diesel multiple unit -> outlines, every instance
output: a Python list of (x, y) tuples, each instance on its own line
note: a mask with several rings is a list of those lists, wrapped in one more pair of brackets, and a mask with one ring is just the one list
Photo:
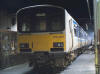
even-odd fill
[(32, 55), (30, 60), (30, 64), (35, 66), (39, 66), (48, 64), (52, 64), (59, 67), (60, 66), (65, 66), (67, 61), (67, 64), (71, 58), (78, 55), (82, 50), (80, 49), (88, 45), (88, 36), (87, 34), (82, 28), (70, 15), (64, 8), (52, 5), (37, 5), (35, 6), (31, 6), (20, 9), (17, 13), (17, 17), (18, 33), (18, 49), (20, 53), (31, 53)]

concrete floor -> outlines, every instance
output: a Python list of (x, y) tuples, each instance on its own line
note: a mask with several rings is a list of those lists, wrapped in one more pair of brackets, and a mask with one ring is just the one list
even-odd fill
[[(94, 58), (95, 58), (93, 53), (91, 52), (87, 52), (83, 54), (78, 57), (71, 65), (66, 68), (65, 69), (65, 70), (58, 73), (56, 74), (95, 74), (95, 67)], [(24, 64), (15, 66), (1, 70), (0, 69), (0, 74), (44, 74), (42, 73), (37, 73), (32, 70), (32, 67), (28, 67), (28, 64), (26, 63)], [(49, 70), (48, 73), (49, 74)], [(45, 74), (47, 74), (46, 72)]]
[(94, 56), (93, 52), (89, 52), (91, 51), (87, 52), (86, 52), (78, 57), (72, 64), (63, 71), (59, 74), (95, 74), (95, 54)]
[(27, 66), (29, 65), (26, 63), (24, 64), (23, 64), (11, 67), (4, 69), (0, 71), (0, 74), (27, 74), (25, 73), (29, 71), (33, 68)]

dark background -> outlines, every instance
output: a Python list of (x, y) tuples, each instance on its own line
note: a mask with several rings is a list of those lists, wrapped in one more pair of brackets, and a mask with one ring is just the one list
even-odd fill
[[(24, 7), (29, 6), (40, 4), (47, 4), (58, 5), (64, 7), (75, 20), (87, 31), (89, 32), (89, 33), (94, 31), (93, 18), (93, 0), (88, 0), (89, 4), (90, 11), (90, 15), (89, 12), (87, 2), (87, 0), (0, 0), (0, 9), (7, 9), (7, 12), (10, 13), (16, 13), (17, 10)], [(88, 26), (88, 31), (86, 28), (86, 23)], [(91, 15), (91, 20), (90, 18)]]

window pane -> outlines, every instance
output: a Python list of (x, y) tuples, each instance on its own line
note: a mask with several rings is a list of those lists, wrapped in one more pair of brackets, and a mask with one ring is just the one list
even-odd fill
[(24, 10), (18, 14), (18, 19), (17, 17), (18, 21), (18, 28), (19, 32), (50, 32), (63, 31), (64, 29), (65, 21), (64, 20), (65, 16), (64, 18), (65, 14), (65, 11), (63, 9), (50, 7), (43, 7), (39, 8), (33, 8)]

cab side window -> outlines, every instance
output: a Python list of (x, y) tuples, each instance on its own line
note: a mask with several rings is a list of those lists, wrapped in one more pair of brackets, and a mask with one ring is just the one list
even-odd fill
[(79, 25), (74, 21), (73, 20), (74, 28), (74, 33), (76, 37), (79, 37)]

